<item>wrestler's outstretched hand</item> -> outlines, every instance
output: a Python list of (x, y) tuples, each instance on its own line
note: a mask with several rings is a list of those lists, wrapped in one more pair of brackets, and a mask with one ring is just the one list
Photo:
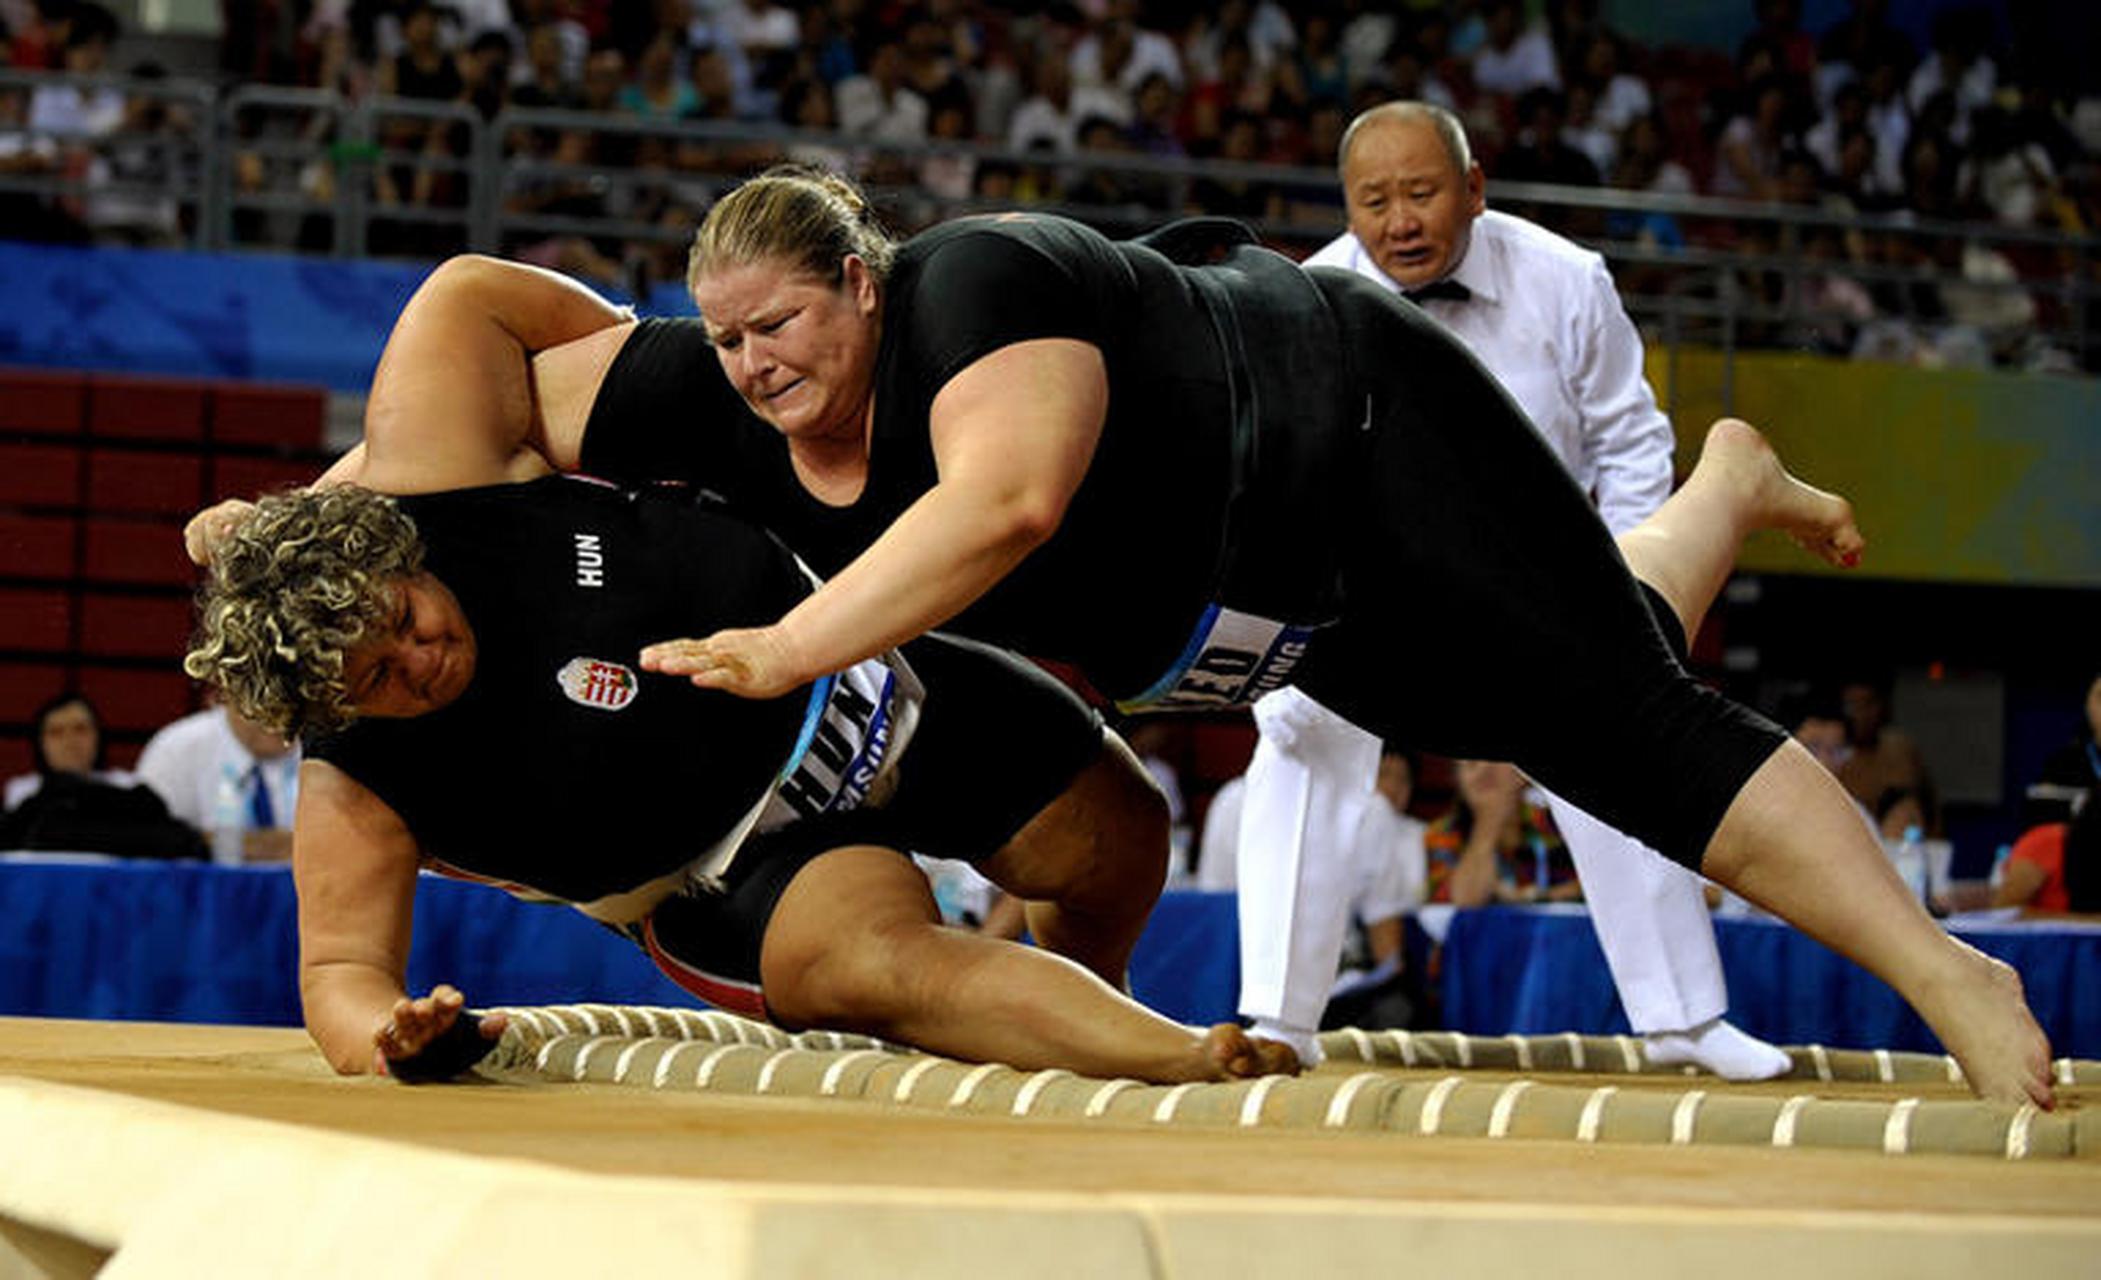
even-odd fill
[(232, 530), (255, 510), (255, 504), (241, 499), (226, 499), (199, 513), (188, 522), (184, 530), (184, 547), (192, 562), (199, 566), (210, 566), (213, 550)]
[[(418, 998), (403, 997), (394, 1003), (388, 1022), (374, 1032), (374, 1074), (392, 1074), (388, 1064), (412, 1058), (426, 1050), (457, 1021), (465, 1006), (464, 996), (453, 986), (440, 983), (428, 995)], [(482, 1039), (492, 1042), (500, 1038), (507, 1024), (507, 1015), (499, 1011), (481, 1015), (477, 1029)]]
[(722, 630), (702, 639), (677, 639), (649, 645), (640, 652), (640, 664), (645, 671), (688, 677), (695, 686), (722, 690), (744, 697), (758, 699), (777, 697), (809, 682), (813, 675), (805, 673), (779, 627)]

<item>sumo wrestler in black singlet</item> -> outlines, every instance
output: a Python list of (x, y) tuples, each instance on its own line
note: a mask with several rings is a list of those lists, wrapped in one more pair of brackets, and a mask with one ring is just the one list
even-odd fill
[(1125, 702), (1242, 703), (1285, 681), (1383, 737), (1441, 753), (1512, 761), (1575, 802), (1693, 867), (1742, 784), (1786, 739), (1778, 727), (1706, 689), (1683, 669), (1677, 620), (1632, 578), (1588, 501), (1506, 395), (1462, 346), (1420, 313), (1349, 273), (1301, 270), (1275, 254), (1242, 244), (1208, 265), (1183, 265), (1145, 244), (1116, 243), (1064, 219), (1027, 215), (957, 220), (901, 244), (884, 287), (866, 489), (851, 506), (827, 507), (798, 485), (779, 434), (739, 412), (698, 325), (644, 322), (612, 364), (582, 445), (586, 470), (629, 479), (675, 474), (718, 492), (828, 574), (855, 558), (937, 480), (928, 425), (933, 398), (958, 371), (999, 348), (1035, 338), (1075, 338), (1097, 347), (1108, 369), (1108, 412), (1092, 462), (1056, 533), (948, 627), (1078, 667), (1104, 692)]
[[(691, 884), (627, 929), (680, 982), (725, 1006), (759, 1014), (758, 951), (775, 903), (798, 869), (830, 848), (861, 843), (977, 861), (997, 851), (1101, 751), (1100, 717), (1029, 664), (975, 643), (931, 635), (906, 647), (904, 664), (873, 660), (861, 693), (829, 684), (765, 702), (740, 699), (639, 670), (632, 657), (643, 642), (671, 630), (756, 624), (795, 604), (811, 587), (792, 555), (765, 533), (673, 492), (636, 494), (591, 481), (552, 477), (532, 482), (396, 499), (424, 541), (426, 569), (453, 592), (477, 640), (474, 679), (453, 704), (411, 720), (365, 719), (310, 749), (374, 793), (405, 821), (424, 856), (446, 869), (533, 896), (581, 904), (624, 893), (693, 865), (763, 801), (767, 814), (719, 876)], [(884, 779), (871, 798), (848, 784), (857, 766)]]

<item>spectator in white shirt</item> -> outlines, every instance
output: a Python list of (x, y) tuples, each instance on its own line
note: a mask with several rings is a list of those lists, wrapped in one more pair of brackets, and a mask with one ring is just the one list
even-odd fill
[[(1410, 756), (1389, 749), (1380, 758), (1376, 799), (1364, 806), (1348, 851), (1343, 883), (1349, 885), (1349, 911), (1359, 937), (1342, 958), (1343, 966), (1334, 979), (1330, 1016), (1347, 1007), (1339, 1022), (1324, 1018), (1324, 1025), (1406, 1026), (1406, 998), (1394, 999), (1402, 967), (1403, 917), (1423, 902), (1427, 873), (1423, 823), (1407, 814), (1416, 768)], [(1236, 887), (1236, 852), (1246, 780), (1244, 774), (1222, 785), (1206, 812), (1197, 871), (1197, 886), (1210, 892), (1233, 892)]]
[(735, 44), (754, 60), (761, 60), (776, 54), (791, 51), (800, 42), (801, 26), (794, 11), (767, 0), (741, 0), (723, 8), (715, 19), (716, 31), (722, 39)]
[(218, 705), (166, 724), (147, 743), (138, 762), (137, 777), (159, 795), (171, 814), (207, 834), (214, 862), (224, 865), (286, 861), (291, 852), (291, 830), (301, 757), (299, 748)]
[(1185, 37), (1183, 50), (1189, 72), (1198, 79), (1216, 78), (1222, 73), (1225, 47), (1236, 39), (1245, 42), (1255, 70), (1266, 73), (1297, 45), (1297, 33), (1289, 14), (1272, 0), (1222, 0), (1214, 14), (1200, 15), (1190, 34)]
[(1781, 158), (1789, 148), (1789, 92), (1786, 83), (1777, 77), (1768, 77), (1754, 83), (1746, 93), (1747, 112), (1733, 116), (1718, 140), (1712, 192), (1719, 196), (1772, 200), (1778, 198)]
[(1922, 60), (1912, 75), (1905, 95), (1914, 117), (1918, 116), (1935, 94), (1945, 89), (1953, 93), (1956, 117), (1951, 136), (1959, 143), (1966, 143), (1971, 110), (1991, 104), (1998, 83), (1995, 62), (1983, 52), (1988, 19), (1980, 12), (1956, 9), (1943, 12), (1935, 21), (1932, 55)]
[(1882, 61), (1871, 64), (1862, 79), (1867, 95), (1867, 128), (1876, 141), (1878, 183), (1887, 191), (1902, 191), (1901, 165), (1911, 134), (1912, 114), (1904, 98), (1901, 67), (1892, 62)]
[(1472, 62), (1473, 79), (1478, 90), (1516, 97), (1536, 88), (1560, 89), (1562, 81), (1550, 35), (1544, 23), (1524, 24), (1520, 0), (1492, 0), (1483, 15), (1487, 38)]
[(1197, 887), (1212, 892), (1231, 892), (1237, 887), (1237, 850), (1247, 778), (1243, 773), (1227, 781), (1215, 792), (1205, 812), (1198, 848), (1196, 871)]
[(838, 84), (833, 95), (841, 130), (850, 135), (888, 142), (920, 142), (926, 140), (929, 111), (925, 99), (905, 83), (907, 67), (903, 50), (895, 44), (882, 44), (873, 53), (867, 73), (850, 77)]
[[(1537, 226), (1485, 208), (1485, 179), (1456, 116), (1427, 104), (1402, 102), (1375, 107), (1353, 122), (1339, 157), (1351, 229), (1307, 260), (1307, 266), (1342, 267), (1411, 297), (1472, 350), (1518, 402), (1616, 532), (1637, 523), (1660, 506), (1671, 490), (1674, 435), (1645, 381), (1642, 344), (1600, 256)], [(1557, 798), (1551, 808), (1575, 858), (1622, 1002), (1654, 1062), (1694, 1061), (1732, 1078), (1763, 1078), (1788, 1068), (1785, 1055), (1724, 1022), (1726, 990), (1699, 879)]]
[(1103, 85), (1131, 98), (1150, 75), (1161, 75), (1177, 90), (1185, 84), (1181, 57), (1172, 38), (1140, 24), (1140, 6), (1133, 0), (1112, 0), (1105, 21), (1073, 47), (1069, 61), (1075, 83)]
[(1581, 78), (1589, 82), (1596, 95), (1594, 117), (1598, 125), (1618, 137), (1637, 118), (1648, 116), (1653, 111), (1653, 97), (1646, 81), (1624, 69), (1619, 39), (1607, 31), (1598, 30), (1589, 37), (1584, 46)]
[(2056, 191), (2057, 179), (2047, 148), (2026, 132), (2018, 118), (2000, 107), (1982, 109), (1973, 115), (1971, 151), (1959, 167), (1958, 186), (2003, 225), (2022, 227), (2038, 224)]
[(1095, 88), (1075, 89), (1067, 57), (1052, 50), (1042, 53), (1033, 66), (1031, 94), (1013, 114), (1007, 139), (1009, 150), (1029, 151), (1049, 148), (1064, 156), (1078, 151), (1078, 126), (1084, 119), (1101, 118), (1121, 124), (1130, 124), (1130, 104), (1118, 95)]
[[(126, 96), (116, 89), (56, 84), (36, 87), (30, 101), (28, 132), (68, 139), (92, 139), (112, 134), (123, 124)], [(66, 37), (63, 70), (70, 75), (97, 75), (107, 70), (108, 53), (118, 34), (115, 19), (99, 5), (85, 5), (76, 13)]]

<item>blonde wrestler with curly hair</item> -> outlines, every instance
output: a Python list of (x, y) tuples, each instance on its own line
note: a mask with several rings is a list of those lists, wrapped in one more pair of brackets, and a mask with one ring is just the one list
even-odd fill
[(386, 497), (354, 485), (318, 488), (301, 499), (267, 498), (216, 544), (197, 636), (183, 667), (194, 678), (211, 681), (253, 720), (286, 738), (342, 729), (355, 714), (346, 668), (349, 655), (387, 617), (398, 585), (422, 574), (423, 549), (414, 527)]

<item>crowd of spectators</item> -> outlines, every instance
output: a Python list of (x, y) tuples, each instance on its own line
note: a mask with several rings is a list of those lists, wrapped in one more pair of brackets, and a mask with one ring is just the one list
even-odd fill
[[(456, 104), (489, 119), (506, 107), (557, 108), (593, 116), (587, 127), (512, 130), (504, 211), (537, 229), (511, 236), (505, 250), (625, 284), (676, 278), (683, 235), (719, 189), (755, 164), (782, 157), (847, 165), (881, 188), (919, 193), (892, 213), (907, 227), (967, 204), (1053, 203), (1131, 229), (1186, 211), (1253, 217), (1279, 243), (1311, 246), (1342, 223), (1333, 181), (1227, 169), (1181, 182), (1160, 156), (1329, 170), (1350, 116), (1389, 97), (1420, 97), (1458, 110), (1492, 179), (1731, 197), (1822, 213), (1829, 223), (1711, 219), (1652, 212), (1603, 218), (1528, 202), (1521, 210), (1575, 234), (1675, 248), (1687, 242), (1793, 255), (1807, 270), (1738, 272), (1737, 296), (1771, 319), (1744, 339), (1926, 362), (2065, 367), (2069, 353), (2032, 336), (2081, 303), (2020, 285), (2093, 275), (2095, 265), (2046, 245), (1990, 244), (1964, 234), (1860, 230), (1854, 214), (1892, 214), (1931, 226), (1968, 222), (2087, 233), (2101, 216), (2101, 98), (2030, 71), (2038, 51), (1996, 47), (1994, 9), (1944, 9), (1925, 49), (1887, 18), (1885, 0), (1860, 0), (1828, 31), (1803, 30), (1798, 0), (1754, 0), (1755, 27), (1737, 52), (1637, 45), (1599, 20), (1597, 0), (1428, 2), (1226, 0), (1216, 5), (1085, 0), (1008, 7), (966, 0), (226, 0), (221, 67), (228, 79)], [(371, 184), (380, 207), (465, 208), (461, 129), (427, 117), (396, 117), (383, 127)], [(52, 140), (185, 123), (138, 118), (145, 106), (55, 88), (0, 100), (0, 167), (63, 162)], [(1, 42), (16, 67), (99, 69), (115, 27), (94, 0), (0, 0)], [(345, 149), (255, 146), (234, 163), (237, 189), (327, 201)], [(326, 248), (328, 223), (263, 201), (243, 210), (238, 239)], [(460, 247), (460, 219), (408, 217), (374, 229), (376, 252), (430, 254)], [(770, 144), (654, 129), (665, 121), (786, 126), (804, 133)], [(176, 234), (170, 207), (116, 217), (133, 239)], [(926, 153), (885, 148), (947, 142), (1001, 149)]]

